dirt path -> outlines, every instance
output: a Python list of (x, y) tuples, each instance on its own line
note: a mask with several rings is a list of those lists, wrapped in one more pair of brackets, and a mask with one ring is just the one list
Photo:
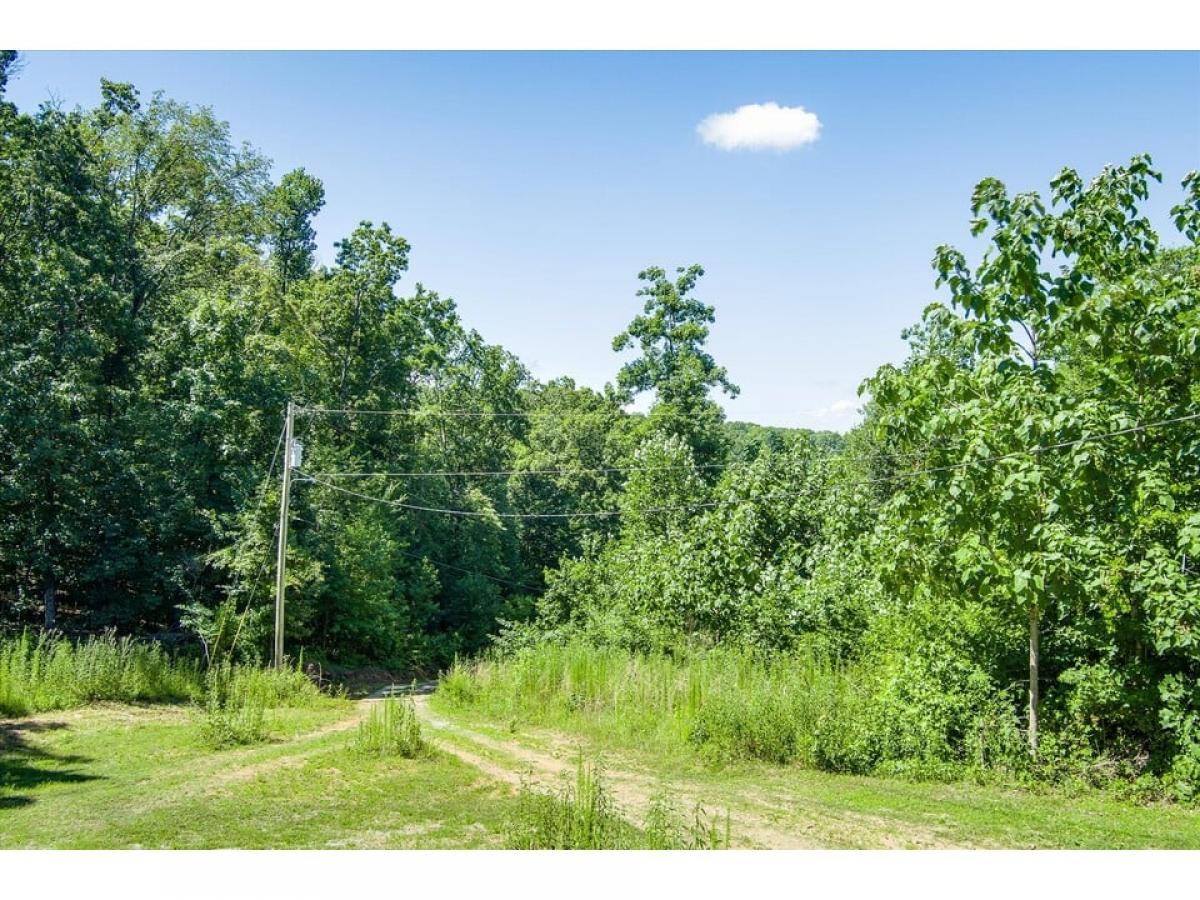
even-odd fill
[[(732, 845), (743, 847), (793, 849), (839, 846), (910, 847), (940, 847), (948, 844), (931, 830), (846, 812), (833, 816), (807, 811), (784, 798), (758, 790), (717, 793), (683, 773), (669, 778), (654, 777), (607, 759), (602, 772), (618, 804), (635, 821), (641, 821), (656, 798), (664, 799), (684, 815), (690, 815), (697, 806), (722, 819), (728, 812)], [(530, 784), (539, 789), (552, 790), (574, 775), (580, 750), (578, 744), (565, 735), (543, 730), (522, 733), (522, 741), (506, 740), (494, 730), (448, 719), (429, 708), (428, 695), (419, 695), (414, 699), (428, 739), (440, 748), (477, 768), (491, 778), (513, 785)]]
[[(736, 847), (791, 849), (831, 847), (937, 847), (956, 846), (933, 828), (842, 810), (837, 811), (806, 809), (802, 800), (758, 785), (731, 785), (718, 788), (682, 771), (663, 777), (640, 771), (630, 761), (605, 757), (603, 765), (604, 780), (622, 811), (632, 821), (641, 823), (655, 801), (665, 801), (685, 818), (698, 808), (722, 822), (728, 814), (732, 844)], [(228, 767), (211, 781), (210, 790), (302, 764), (321, 749), (312, 742), (325, 735), (355, 729), (376, 702), (393, 695), (412, 695), (426, 738), (438, 748), (480, 771), (486, 778), (517, 788), (524, 784), (550, 793), (574, 777), (582, 749), (579, 741), (566, 734), (544, 729), (525, 730), (511, 738), (496, 726), (448, 718), (430, 708), (429, 697), (437, 683), (431, 682), (413, 685), (390, 685), (376, 690), (355, 704), (352, 714), (290, 739), (291, 752)]]

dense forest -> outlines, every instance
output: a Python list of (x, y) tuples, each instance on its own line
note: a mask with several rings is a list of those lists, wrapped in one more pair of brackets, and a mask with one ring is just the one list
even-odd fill
[[(283, 408), (294, 400), (303, 458), (291, 498), (287, 642), (327, 662), (430, 672), (491, 645), (508, 654), (550, 642), (662, 655), (721, 645), (768, 656), (798, 652), (870, 673), (871, 717), (847, 722), (845, 769), (866, 771), (884, 760), (1026, 753), (1169, 777), (1182, 797), (1200, 789), (1200, 174), (1190, 174), (1172, 199), (1175, 234), (1161, 240), (1142, 209), (1158, 176), (1148, 155), (1107, 167), (1089, 181), (1065, 168), (1042, 196), (983, 179), (970, 199), (970, 232), (987, 246), (977, 261), (946, 245), (934, 253), (935, 283), (948, 294), (907, 331), (908, 359), (863, 381), (864, 422), (845, 436), (727, 422), (716, 398), (738, 388), (706, 348), (715, 308), (703, 301), (702, 267), (648, 268), (631, 281), (630, 325), (613, 340), (615, 380), (599, 392), (562, 377), (544, 383), (461, 321), (453, 301), (420, 284), (401, 287), (412, 247), (386, 224), (363, 223), (337, 243), (333, 265), (316, 265), (313, 220), (325, 202), (322, 182), (302, 168), (273, 178), (270, 161), (233, 138), (215, 113), (105, 80), (96, 109), (20, 111), (2, 95), (17, 58), (5, 52), (0, 72), (0, 626), (199, 635), (206, 653), (265, 654), (269, 636)], [(626, 409), (641, 394), (654, 400), (644, 415)]]

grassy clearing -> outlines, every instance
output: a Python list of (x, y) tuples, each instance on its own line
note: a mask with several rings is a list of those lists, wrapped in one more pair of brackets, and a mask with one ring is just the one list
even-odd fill
[(221, 662), (204, 670), (197, 660), (170, 657), (156, 644), (110, 633), (75, 642), (52, 633), (27, 631), (15, 637), (0, 638), (0, 715), (17, 717), (54, 710), (71, 709), (99, 702), (196, 703), (202, 711), (198, 726), (203, 741), (210, 747), (220, 748), (264, 741), (270, 736), (272, 709), (319, 705), (324, 696), (298, 667), (278, 670)]
[(203, 677), (198, 661), (171, 659), (156, 645), (110, 634), (74, 642), (47, 632), (31, 633), (27, 631), (13, 637), (0, 637), (0, 715), (17, 716), (57, 709), (68, 709), (99, 701), (152, 702), (156, 701), (175, 702), (199, 699), (203, 692)]
[[(485, 658), (455, 665), (431, 700), (438, 712), (478, 730), (487, 722), (492, 739), (516, 742), (580, 743), (590, 752), (624, 759), (626, 767), (648, 778), (684, 777), (687, 789), (713, 809), (735, 808), (751, 795), (786, 797), (770, 813), (784, 828), (809, 831), (821, 846), (890, 846), (873, 827), (825, 827), (845, 817), (882, 817), (918, 837), (898, 841), (901, 846), (973, 845), (1125, 847), (1129, 846), (1200, 847), (1200, 810), (1130, 799), (1128, 783), (1114, 782), (1101, 791), (1080, 778), (1051, 780), (1036, 771), (1001, 766), (988, 756), (989, 748), (1017, 736), (983, 721), (977, 733), (965, 734), (959, 761), (947, 764), (915, 746), (910, 757), (879, 758), (877, 737), (891, 726), (872, 705), (871, 683), (864, 673), (822, 665), (805, 656), (765, 657), (733, 651), (644, 656), (580, 645), (547, 645), (504, 658)], [(822, 809), (822, 822), (797, 809)]]
[(271, 740), (213, 752), (200, 738), (196, 728), (197, 711), (185, 707), (106, 704), (0, 723), (0, 847), (127, 848), (499, 847), (516, 803), (510, 788), (482, 779), (476, 770), (440, 753), (416, 759), (356, 754), (351, 747), (359, 713), (348, 700), (328, 699), (315, 706), (271, 708)]
[[(464, 748), (487, 764), (468, 765), (437, 748), (414, 759), (355, 751), (360, 712), (347, 700), (328, 697), (313, 705), (269, 708), (269, 740), (215, 751), (206, 746), (196, 725), (203, 714), (194, 706), (103, 704), (0, 722), (0, 848), (247, 847), (487, 847), (614, 843), (594, 840), (598, 830), (571, 824), (599, 806), (629, 822), (598, 829), (636, 846), (721, 846), (725, 838), (725, 810), (732, 816), (731, 836), (738, 846), (916, 847), (939, 846), (1072, 847), (1200, 847), (1200, 814), (1177, 806), (1138, 807), (1093, 794), (1074, 798), (966, 783), (936, 784), (843, 775), (749, 761), (714, 768), (693, 754), (673, 757), (615, 737), (519, 726), (458, 709), (425, 714), (422, 740), (436, 747)], [(555, 763), (547, 788), (579, 755), (604, 759), (603, 789), (612, 802), (598, 804), (576, 779), (566, 797), (514, 793), (533, 756)], [(654, 811), (632, 797), (640, 783), (649, 798), (670, 797), (657, 823)], [(721, 816), (686, 815), (698, 802)]]
[(668, 753), (645, 741), (631, 740), (592, 724), (576, 729), (539, 726), (462, 707), (434, 693), (426, 732), (440, 743), (485, 759), (491, 768), (520, 774), (540, 764), (556, 773), (576, 753), (605, 760), (606, 781), (626, 797), (649, 792), (668, 795), (685, 809), (700, 801), (707, 810), (728, 811), (732, 819), (732, 839), (737, 846), (871, 848), (1003, 847), (1008, 848), (1200, 848), (1200, 811), (1176, 805), (1133, 805), (1091, 790), (1072, 796), (1060, 790), (1037, 791), (998, 784), (920, 782), (892, 777), (846, 775), (745, 759), (716, 767), (685, 746)]
[(648, 654), (574, 643), (536, 645), (505, 656), (491, 655), (455, 664), (439, 683), (438, 702), (511, 722), (525, 722), (587, 734), (616, 736), (625, 743), (651, 746), (661, 753), (676, 756), (694, 751), (710, 763), (727, 764), (751, 760), (852, 774), (889, 774), (915, 780), (952, 781), (960, 779), (1080, 790), (1101, 787), (1126, 797), (1153, 800), (1163, 795), (1161, 783), (1147, 774), (1135, 780), (1117, 761), (1067, 753), (1067, 741), (1056, 752), (1047, 733), (1038, 760), (1031, 759), (1014, 705), (980, 684), (971, 693), (937, 701), (908, 695), (902, 672), (870, 664), (836, 665), (802, 652), (783, 654), (728, 648)]
[(814, 765), (839, 755), (860, 686), (853, 672), (835, 669), (805, 657), (767, 657), (739, 651), (720, 650), (682, 655), (635, 655), (619, 650), (574, 644), (545, 646), (507, 658), (483, 658), (457, 663), (439, 684), (438, 702), (480, 712), (496, 719), (527, 722), (619, 737), (626, 742), (647, 743), (666, 753), (693, 746), (711, 761), (758, 759), (781, 764), (797, 761)]
[[(57, 695), (69, 708), (0, 722), (0, 847), (721, 847), (733, 840), (740, 846), (901, 847), (1200, 847), (1200, 811), (1175, 805), (1134, 805), (1093, 790), (1031, 789), (1011, 783), (938, 782), (833, 774), (806, 764), (855, 688), (854, 675), (716, 653), (680, 661), (550, 647), (545, 653), (508, 663), (487, 660), (454, 669), (431, 699), (396, 698), (357, 707), (344, 698), (323, 696), (300, 672), (217, 667), (208, 672), (194, 704), (133, 705), (100, 701), (79, 708), (81, 693)], [(74, 655), (133, 660), (136, 650), (114, 655), (110, 645)], [(22, 696), (55, 699), (43, 675), (23, 682), (39, 688)], [(97, 672), (137, 671), (133, 662), (93, 667)], [(603, 774), (581, 760), (604, 759)]]

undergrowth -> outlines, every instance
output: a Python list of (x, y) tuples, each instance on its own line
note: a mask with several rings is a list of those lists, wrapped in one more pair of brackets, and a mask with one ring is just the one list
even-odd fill
[(205, 672), (203, 706), (199, 729), (203, 742), (215, 749), (264, 741), (268, 736), (268, 711), (273, 708), (310, 706), (322, 698), (320, 691), (299, 667), (276, 669), (234, 664), (224, 661), (213, 665)]
[(752, 759), (778, 765), (799, 764), (828, 771), (862, 774), (884, 772), (917, 779), (947, 779), (973, 773), (982, 777), (1023, 772), (1026, 765), (1022, 737), (1013, 710), (985, 686), (939, 707), (923, 700), (921, 677), (877, 666), (833, 664), (805, 652), (770, 654), (732, 648), (641, 654), (578, 643), (533, 646), (508, 655), (492, 655), (457, 663), (443, 676), (434, 702), (476, 710), (495, 719), (557, 727), (666, 752), (695, 751), (713, 765)]
[(203, 692), (204, 680), (198, 660), (170, 658), (157, 644), (108, 633), (75, 642), (52, 632), (24, 633), (0, 639), (0, 715), (18, 717), (46, 711), (76, 707), (98, 701), (131, 702), (179, 702), (199, 699)]

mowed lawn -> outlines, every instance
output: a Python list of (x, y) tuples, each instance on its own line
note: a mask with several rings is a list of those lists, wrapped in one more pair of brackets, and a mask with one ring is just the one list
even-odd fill
[(314, 709), (285, 709), (271, 712), (272, 741), (255, 746), (213, 751), (200, 744), (195, 710), (188, 707), (108, 705), (0, 722), (0, 848), (323, 848), (484, 847), (500, 845), (507, 812), (515, 802), (510, 787), (489, 781), (469, 766), (439, 752), (422, 759), (364, 757), (349, 750), (358, 712), (351, 702), (331, 700)]

